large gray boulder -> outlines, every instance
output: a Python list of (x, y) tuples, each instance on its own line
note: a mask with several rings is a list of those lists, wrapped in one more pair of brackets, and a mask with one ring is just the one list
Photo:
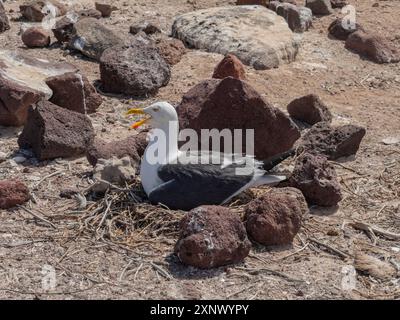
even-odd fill
[(272, 11), (262, 6), (254, 5), (246, 5), (242, 6), (218, 7), (191, 12), (178, 16), (175, 20), (172, 29), (173, 36), (183, 41), (187, 46), (223, 54), (231, 53), (237, 56), (242, 62), (255, 68), (263, 70), (277, 67), (281, 64), (293, 61), (297, 55), (299, 44), (285, 20)]

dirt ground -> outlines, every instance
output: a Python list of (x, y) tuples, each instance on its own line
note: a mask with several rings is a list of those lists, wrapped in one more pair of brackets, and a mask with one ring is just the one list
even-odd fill
[[(281, 248), (268, 248), (255, 245), (243, 264), (204, 271), (181, 265), (172, 252), (177, 237), (176, 224), (183, 212), (157, 211), (151, 206), (139, 205), (135, 216), (127, 214), (127, 203), (117, 191), (112, 192), (104, 199), (89, 199), (86, 210), (79, 209), (76, 200), (59, 198), (60, 191), (68, 188), (85, 189), (90, 183), (91, 167), (85, 157), (36, 163), (31, 161), (22, 165), (14, 165), (8, 160), (0, 164), (0, 178), (19, 178), (29, 185), (34, 198), (22, 208), (0, 211), (0, 298), (45, 299), (291, 299), (400, 299), (400, 239), (391, 239), (376, 232), (369, 233), (356, 229), (348, 223), (357, 220), (394, 233), (400, 234), (400, 144), (383, 144), (382, 138), (400, 137), (400, 64), (379, 65), (363, 59), (343, 47), (345, 43), (327, 38), (327, 27), (341, 11), (335, 9), (335, 14), (314, 20), (312, 29), (301, 35), (302, 46), (296, 62), (272, 70), (258, 71), (247, 67), (248, 81), (269, 101), (284, 110), (291, 100), (308, 93), (316, 93), (330, 106), (336, 124), (359, 124), (368, 129), (357, 156), (335, 162), (344, 197), (338, 208), (312, 208), (292, 246)], [(123, 138), (133, 133), (127, 130), (128, 124), (122, 113), (129, 107), (147, 105), (154, 101), (165, 100), (177, 105), (184, 93), (200, 81), (209, 78), (222, 55), (190, 50), (173, 69), (171, 82), (154, 97), (139, 101), (121, 97), (106, 97), (98, 112), (90, 116), (98, 136), (108, 140)], [(119, 10), (103, 23), (129, 38), (129, 24), (144, 19), (155, 19), (165, 32), (169, 31), (175, 15), (196, 9), (232, 4), (236, 1), (198, 0), (114, 0)], [(368, 29), (389, 38), (400, 49), (400, 1), (349, 0), (357, 11), (358, 22)], [(355, 290), (344, 290), (342, 283), (346, 268), (353, 265), (353, 257), (360, 252), (374, 256), (397, 268), (397, 276), (384, 279), (357, 272)], [(77, 54), (70, 55), (55, 46), (47, 49), (28, 49), (33, 56), (74, 63), (94, 82), (99, 79), (99, 66)], [(5, 1), (12, 25), (12, 29), (0, 35), (0, 48), (24, 51), (19, 32), (22, 23), (19, 19), (18, 7), (23, 1)], [(18, 149), (17, 138), (22, 129), (0, 127), (0, 150), (12, 156)], [(114, 202), (108, 215), (120, 220), (118, 224), (106, 217), (103, 228), (91, 223), (101, 217), (109, 202)], [(92, 0), (76, 2), (76, 7), (92, 8)], [(239, 213), (240, 201), (230, 204)], [(55, 286), (51, 286), (52, 272), (55, 271)], [(125, 214), (118, 219), (118, 208)], [(103, 209), (93, 217), (95, 208)], [(32, 213), (47, 221), (33, 217)], [(259, 193), (268, 191), (260, 188)]]

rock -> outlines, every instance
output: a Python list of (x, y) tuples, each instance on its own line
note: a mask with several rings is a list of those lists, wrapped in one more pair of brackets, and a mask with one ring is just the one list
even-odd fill
[(111, 13), (114, 11), (118, 10), (118, 8), (117, 7), (110, 4), (108, 4), (100, 2), (95, 2), (95, 6), (96, 10), (100, 11), (103, 17), (110, 17)]
[(19, 126), (25, 123), (29, 106), (37, 102), (41, 99), (49, 99), (53, 93), (51, 89), (46, 85), (45, 80), (49, 77), (63, 74), (67, 72), (77, 72), (77, 67), (64, 63), (56, 63), (41, 59), (32, 58), (28, 55), (10, 51), (0, 50), (0, 125), (9, 126)]
[(73, 27), (73, 36), (69, 43), (69, 47), (77, 50), (88, 57), (99, 61), (101, 56), (105, 50), (111, 47), (120, 45), (124, 41), (113, 31), (104, 26), (100, 21), (94, 18), (86, 18), (78, 21)]
[(373, 34), (369, 34), (360, 30), (349, 35), (345, 43), (345, 47), (377, 63), (395, 63), (400, 61), (400, 52), (387, 40), (378, 35)]
[(22, 35), (22, 40), (23, 42), (26, 46), (31, 48), (36, 47), (46, 47), (50, 45), (50, 33), (46, 30), (42, 28), (38, 27), (31, 27), (24, 31)]
[(0, 33), (4, 32), (5, 31), (10, 29), (10, 26), (8, 18), (3, 5), (1, 1), (0, 4)]
[(190, 211), (182, 220), (180, 224), (180, 237), (175, 247), (175, 252), (181, 261), (185, 264), (204, 269), (218, 267), (229, 264), (238, 263), (242, 261), (250, 252), (251, 244), (247, 237), (245, 228), (239, 216), (227, 208), (219, 206), (201, 206)]
[(40, 160), (52, 159), (62, 157), (71, 157), (80, 155), (86, 152), (89, 145), (93, 142), (94, 136), (94, 131), (90, 119), (84, 115), (57, 106), (47, 101), (41, 101), (36, 104), (36, 108), (30, 108), (27, 122), (18, 140), (20, 148), (25, 149), (29, 148), (32, 149), (36, 157)]
[(24, 163), (27, 159), (23, 156), (15, 156), (17, 157), (13, 157), (12, 159), (15, 163), (20, 164)]
[(245, 68), (244, 67), (240, 60), (235, 56), (231, 54), (229, 54), (224, 57), (216, 67), (215, 69), (212, 77), (218, 79), (223, 79), (227, 77), (231, 77), (242, 80), (246, 80)]
[(74, 35), (74, 24), (79, 20), (79, 16), (76, 14), (68, 14), (57, 21), (52, 30), (54, 35), (58, 41), (62, 43), (66, 42), (66, 43), (70, 42)]
[(355, 26), (347, 25), (346, 25), (342, 19), (343, 18), (338, 18), (332, 22), (328, 28), (328, 31), (330, 35), (337, 39), (341, 40), (345, 40), (347, 39), (349, 35), (358, 30), (365, 30), (358, 24), (353, 25)]
[(346, 6), (347, 4), (348, 6), (348, 1), (346, 0), (330, 0), (332, 8), (342, 8)]
[(26, 185), (20, 181), (16, 180), (0, 180), (0, 209), (9, 209), (18, 205), (21, 205), (26, 202), (30, 199), (30, 194), (28, 189)]
[(331, 0), (306, 0), (306, 2), (305, 6), (311, 9), (312, 13), (315, 15), (329, 15), (333, 13), (333, 10), (331, 4)]
[(142, 156), (147, 145), (147, 132), (141, 132), (140, 134), (134, 135), (122, 140), (117, 141), (107, 142), (99, 139), (95, 139), (94, 143), (88, 148), (86, 156), (89, 162), (92, 166), (96, 165), (99, 159), (109, 159), (115, 157), (120, 159), (126, 156), (130, 157), (132, 165), (135, 166), (139, 163)]
[(93, 177), (96, 182), (92, 187), (91, 190), (98, 193), (105, 193), (110, 186), (110, 184), (125, 187), (126, 183), (130, 183), (134, 180), (136, 172), (136, 167), (132, 167), (131, 161), (129, 157), (124, 157), (120, 159), (113, 157), (110, 159), (99, 159), (94, 169), (93, 173)]
[(172, 35), (176, 38), (180, 39), (188, 46), (213, 52), (219, 53), (224, 55), (230, 53), (235, 55), (244, 63), (258, 69), (268, 69), (277, 67), (284, 62), (288, 63), (294, 60), (298, 52), (299, 44), (294, 35), (283, 18), (275, 16), (276, 14), (261, 6), (233, 6), (229, 7), (219, 7), (206, 9), (188, 13), (178, 16), (175, 20), (172, 29)]
[(0, 151), (0, 163), (4, 162), (7, 158), (7, 154), (4, 152)]
[[(247, 83), (240, 80), (229, 77), (224, 79), (211, 79), (201, 82), (184, 95), (181, 103), (177, 108), (181, 129), (190, 128), (196, 130), (199, 134), (202, 129), (216, 129), (221, 130), (226, 129), (254, 129), (254, 146), (256, 159), (266, 159), (289, 150), (300, 136), (299, 131), (290, 119), (284, 113), (267, 102)], [(244, 142), (242, 149), (245, 153), (246, 147)]]
[(289, 185), (302, 191), (303, 194), (309, 204), (323, 206), (335, 206), (342, 198), (341, 190), (334, 167), (328, 162), (326, 157), (319, 155), (314, 155), (307, 153), (305, 153), (296, 160), (294, 171), (289, 179)]
[(293, 4), (284, 2), (272, 1), (269, 4), (269, 8), (274, 11), (285, 19), (288, 24), (289, 28), (294, 32), (304, 32), (308, 30), (312, 25), (312, 13), (311, 9), (301, 6), (297, 6)]
[(339, 158), (356, 154), (359, 148), (362, 139), (366, 132), (365, 128), (353, 125), (345, 125), (333, 128), (326, 122), (318, 122), (306, 133), (300, 142), (297, 149), (299, 153), (306, 151), (313, 154), (319, 154), (327, 156), (329, 160), (335, 160)]
[(23, 5), (20, 5), (20, 11), (23, 17), (29, 21), (36, 22), (42, 22), (43, 18), (49, 15), (52, 17), (56, 17), (61, 16), (66, 14), (67, 8), (61, 3), (57, 1), (53, 0), (46, 0), (44, 1), (40, 0), (26, 1)]
[(292, 243), (293, 239), (300, 229), (303, 216), (308, 212), (308, 208), (304, 198), (299, 190), (292, 188), (284, 188), (280, 189), (273, 189), (252, 201), (246, 205), (245, 210), (246, 227), (249, 237), (258, 243), (269, 246), (272, 245), (286, 245)]
[(114, 93), (119, 93), (136, 96), (145, 96), (157, 94), (159, 88), (167, 85), (170, 79), (171, 74), (169, 66), (155, 47), (137, 40), (131, 46), (115, 46), (106, 50), (100, 60), (100, 68), (102, 87), (103, 91)]
[(93, 18), (98, 19), (102, 18), (102, 14), (99, 10), (93, 9), (84, 9), (86, 10), (81, 10), (76, 13), (82, 18), (89, 17)]
[(102, 103), (102, 98), (87, 78), (87, 77), (78, 73), (66, 73), (62, 75), (51, 77), (46, 79), (46, 83), (53, 92), (53, 94), (49, 101), (64, 108), (77, 112), (85, 114), (90, 113), (94, 113)]
[(151, 34), (160, 33), (161, 31), (160, 27), (157, 25), (151, 22), (147, 21), (142, 21), (140, 22), (130, 26), (130, 33), (135, 35), (141, 32), (145, 32), (144, 33), (149, 35)]
[(167, 38), (160, 38), (155, 41), (155, 45), (159, 53), (165, 60), (169, 65), (174, 65), (180, 62), (182, 58), (182, 56), (186, 53), (186, 49), (182, 41), (178, 40), (179, 39)]
[(298, 98), (289, 103), (287, 107), (288, 112), (291, 117), (295, 119), (299, 120), (311, 125), (321, 121), (330, 122), (332, 121), (332, 115), (327, 106), (321, 100), (316, 94), (310, 94), (305, 96)]
[(267, 6), (267, 0), (237, 0), (236, 3), (238, 5), (258, 5)]

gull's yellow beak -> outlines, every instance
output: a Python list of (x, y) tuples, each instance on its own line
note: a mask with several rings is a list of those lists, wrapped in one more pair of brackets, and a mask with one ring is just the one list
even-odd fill
[[(146, 118), (134, 123), (130, 126), (130, 129), (136, 129), (145, 123), (151, 118), (149, 117), (150, 118)], [(126, 116), (132, 115), (135, 114), (147, 114), (141, 109), (131, 109), (126, 112)]]

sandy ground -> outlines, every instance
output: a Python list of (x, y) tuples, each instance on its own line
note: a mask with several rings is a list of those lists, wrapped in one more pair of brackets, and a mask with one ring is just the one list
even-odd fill
[[(360, 252), (375, 256), (398, 268), (400, 263), (400, 240), (389, 239), (375, 232), (376, 238), (350, 226), (348, 222), (358, 220), (394, 233), (400, 233), (400, 144), (384, 145), (383, 138), (400, 136), (400, 64), (378, 65), (363, 59), (345, 49), (343, 42), (327, 38), (327, 26), (341, 13), (337, 10), (334, 15), (315, 19), (313, 28), (302, 35), (302, 46), (296, 62), (273, 70), (259, 71), (247, 68), (249, 82), (269, 101), (284, 110), (292, 99), (308, 93), (316, 93), (329, 105), (334, 115), (334, 124), (352, 123), (366, 126), (367, 132), (357, 156), (335, 163), (344, 196), (339, 207), (330, 209), (312, 208), (292, 246), (281, 248), (270, 248), (254, 245), (250, 255), (243, 264), (206, 271), (202, 271), (181, 265), (172, 252), (176, 237), (176, 223), (179, 213), (154, 214), (150, 207), (142, 207), (140, 212), (148, 217), (134, 223), (135, 227), (112, 229), (112, 239), (107, 238), (107, 232), (85, 228), (83, 221), (89, 211), (101, 206), (101, 200), (89, 202), (87, 212), (76, 212), (77, 202), (59, 197), (60, 191), (69, 188), (83, 189), (89, 185), (91, 167), (84, 158), (14, 165), (7, 161), (0, 164), (0, 178), (20, 178), (30, 186), (35, 199), (24, 206), (36, 214), (46, 218), (52, 225), (37, 219), (21, 208), (0, 212), (0, 298), (88, 299), (147, 299), (151, 298), (172, 299), (359, 299), (391, 299), (400, 297), (399, 276), (382, 279), (357, 272), (355, 289), (347, 292), (342, 285), (345, 270), (353, 265), (353, 257)], [(132, 106), (143, 106), (162, 99), (177, 104), (185, 92), (201, 80), (209, 78), (221, 55), (190, 50), (173, 69), (170, 83), (151, 99), (137, 101), (127, 98), (106, 97), (98, 112), (91, 116), (97, 135), (108, 140), (125, 137), (130, 134), (122, 112)], [(175, 15), (196, 9), (235, 3), (233, 1), (199, 0), (142, 0), (128, 1), (114, 0), (119, 10), (103, 23), (129, 38), (129, 25), (144, 18), (157, 20), (165, 32), (169, 31)], [(373, 7), (370, 0), (349, 0), (357, 9), (358, 21), (368, 29), (389, 38), (400, 49), (400, 1), (378, 1), (379, 7)], [(68, 55), (56, 46), (49, 49), (30, 49), (29, 53), (35, 56), (73, 63), (94, 82), (100, 78), (98, 65), (77, 55)], [(5, 2), (7, 10), (13, 9), (9, 16), (13, 18), (11, 30), (0, 35), (0, 48), (25, 51), (19, 36), (18, 6), (22, 1)], [(11, 155), (18, 150), (17, 138), (22, 128), (0, 128), (0, 150)], [(168, 232), (154, 231), (154, 225), (168, 225)], [(81, 1), (75, 5), (90, 8), (92, 1)], [(311, 238), (329, 246), (316, 244)], [(117, 195), (109, 194), (118, 203)], [(233, 208), (240, 209), (238, 204), (232, 203)], [(346, 255), (335, 253), (332, 248)], [(52, 282), (54, 270), (56, 282)]]

